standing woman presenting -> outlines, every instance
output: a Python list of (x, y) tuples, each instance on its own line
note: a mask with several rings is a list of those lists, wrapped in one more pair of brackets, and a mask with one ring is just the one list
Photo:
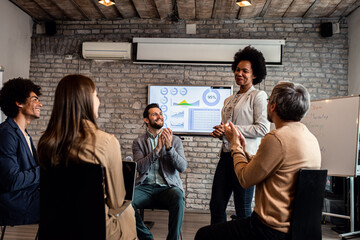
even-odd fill
[(246, 218), (251, 216), (251, 204), (255, 187), (245, 189), (241, 187), (234, 172), (233, 159), (231, 155), (231, 147), (224, 136), (224, 124), (232, 121), (246, 139), (247, 151), (251, 154), (255, 154), (262, 138), (265, 134), (269, 132), (270, 124), (267, 119), (267, 94), (263, 91), (258, 90), (253, 86), (262, 82), (266, 75), (266, 71), (265, 60), (262, 53), (249, 46), (235, 54), (232, 69), (234, 73), (236, 84), (240, 86), (240, 90), (235, 94), (225, 99), (222, 111), (222, 123), (214, 127), (214, 131), (210, 135), (223, 141), (220, 157), (213, 180), (212, 192), (210, 204), (211, 218), (211, 224), (226, 222), (226, 210), (232, 191), (234, 194), (234, 201), (237, 218)]
[(131, 205), (126, 208), (120, 216), (116, 216), (121, 212), (125, 196), (125, 190), (122, 165), (120, 145), (115, 136), (100, 130), (97, 125), (96, 120), (100, 103), (94, 82), (88, 77), (81, 75), (68, 75), (61, 80), (56, 88), (54, 104), (52, 111), (51, 117), (45, 132), (40, 138), (38, 146), (38, 155), (40, 166), (45, 169), (68, 164), (72, 162), (87, 162), (97, 164), (101, 164), (105, 170), (105, 192), (106, 236), (106, 240), (131, 240), (136, 239), (135, 214), (134, 210)]

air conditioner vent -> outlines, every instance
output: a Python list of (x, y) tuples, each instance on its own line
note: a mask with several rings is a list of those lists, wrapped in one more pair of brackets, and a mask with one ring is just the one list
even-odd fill
[(82, 54), (85, 60), (86, 59), (93, 59), (114, 60), (116, 59), (121, 60), (130, 60), (131, 58), (131, 45), (133, 44), (126, 42), (83, 42), (82, 49)]

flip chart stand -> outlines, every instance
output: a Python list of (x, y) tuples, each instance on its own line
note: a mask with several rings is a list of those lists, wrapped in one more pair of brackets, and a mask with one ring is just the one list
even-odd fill
[[(338, 235), (341, 237), (351, 236), (359, 233), (354, 231), (355, 214), (354, 203), (354, 177), (360, 175), (359, 150), (359, 140), (360, 128), (359, 124), (360, 118), (360, 95), (349, 96), (316, 100), (312, 101), (308, 112), (305, 117), (301, 120), (315, 136), (319, 142), (322, 158), (321, 169), (327, 169), (329, 176), (349, 177), (349, 198), (350, 212), (349, 216), (324, 212), (324, 215), (348, 219), (350, 220), (350, 232)], [(340, 122), (344, 127), (338, 127)], [(339, 137), (344, 140), (339, 141)], [(339, 161), (340, 158), (344, 161)]]
[(354, 221), (355, 221), (355, 217), (354, 192), (354, 177), (349, 177), (349, 183), (350, 199), (350, 216), (337, 214), (327, 212), (323, 212), (322, 214), (328, 216), (336, 217), (340, 218), (349, 219), (350, 221), (350, 232), (348, 233), (339, 234), (339, 237), (341, 237), (341, 239), (346, 239), (343, 237), (347, 237), (352, 236), (358, 234), (360, 234), (360, 231), (354, 231), (355, 226)]

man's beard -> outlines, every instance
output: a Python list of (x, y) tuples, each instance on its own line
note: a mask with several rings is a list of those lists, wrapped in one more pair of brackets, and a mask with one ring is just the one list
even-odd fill
[(163, 123), (164, 123), (163, 121), (161, 125), (157, 124), (154, 120), (154, 122), (150, 122), (150, 126), (155, 129), (160, 129), (163, 127)]

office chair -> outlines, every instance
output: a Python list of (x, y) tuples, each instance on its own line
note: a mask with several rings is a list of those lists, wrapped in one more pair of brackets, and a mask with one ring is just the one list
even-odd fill
[(72, 164), (67, 167), (63, 166), (59, 166), (54, 168), (41, 169), (40, 196), (41, 203), (40, 208), (40, 213), (39, 240), (65, 240), (77, 240), (81, 239), (94, 240), (106, 240), (106, 234), (105, 211), (104, 188), (104, 170), (101, 165), (88, 163), (81, 163), (77, 164)]
[(290, 228), (291, 240), (321, 240), (322, 236), (321, 227), (322, 211), (325, 189), (327, 170), (321, 170), (301, 169), (299, 172), (296, 186), (294, 202)]

